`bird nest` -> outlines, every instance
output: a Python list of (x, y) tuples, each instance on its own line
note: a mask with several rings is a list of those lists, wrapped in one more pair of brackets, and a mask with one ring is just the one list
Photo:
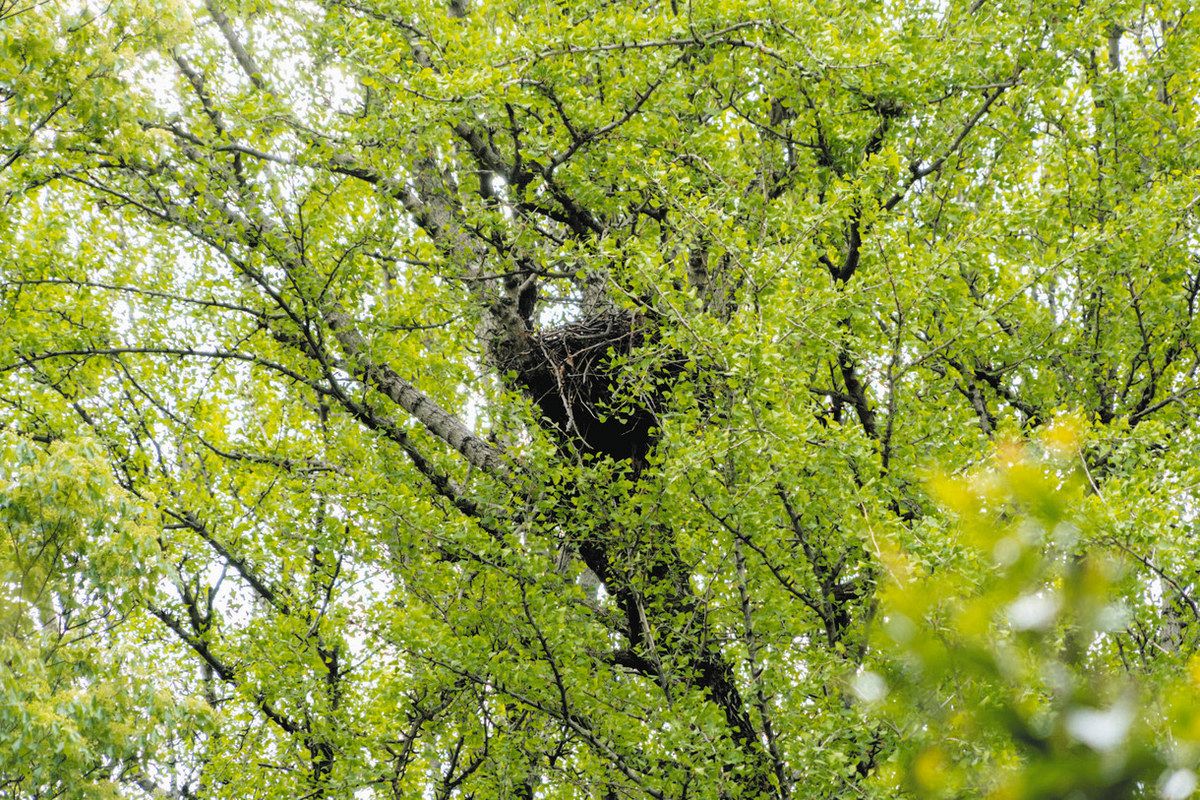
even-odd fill
[(631, 393), (618, 375), (620, 360), (648, 342), (651, 327), (643, 318), (629, 312), (612, 311), (528, 335), (507, 361), (506, 368), (515, 374), (517, 382), (539, 408), (551, 428), (584, 450), (607, 455), (615, 459), (640, 462), (649, 450), (657, 420), (658, 391)]

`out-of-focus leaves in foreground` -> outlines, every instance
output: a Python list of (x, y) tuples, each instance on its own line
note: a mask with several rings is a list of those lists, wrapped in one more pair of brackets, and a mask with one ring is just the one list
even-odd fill
[(935, 479), (932, 487), (957, 523), (958, 560), (931, 572), (914, 565), (897, 549), (888, 554), (889, 585), (882, 594), (876, 642), (881, 647), (879, 662), (854, 676), (854, 690), (883, 719), (885, 728), (896, 740), (895, 756), (876, 777), (883, 786), (905, 785), (916, 797), (986, 797), (998, 800), (1141, 797), (1181, 800), (1194, 794), (1200, 745), (1200, 659), (1192, 659), (1190, 673), (1171, 681), (1149, 681), (1127, 667), (1113, 635), (1129, 624), (1122, 580), (1126, 565), (1095, 545), (1116, 522), (1080, 459), (1080, 424), (1064, 421), (1033, 442), (1001, 444), (987, 464), (965, 475)]
[(85, 445), (54, 444), (43, 451), (10, 436), (0, 436), (0, 796), (34, 796), (111, 797), (118, 777), (136, 784), (138, 776), (130, 773), (168, 728), (176, 735), (184, 733), (189, 704), (175, 705), (161, 683), (156, 687), (143, 677), (148, 653), (137, 649), (139, 599), (155, 588), (158, 542), (143, 506), (117, 487), (100, 454)]

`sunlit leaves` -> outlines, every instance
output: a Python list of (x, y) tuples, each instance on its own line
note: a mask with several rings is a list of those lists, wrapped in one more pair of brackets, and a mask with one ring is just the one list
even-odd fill
[[(458, 2), (395, 0), (77, 3), (0, 4), (0, 425), (4, 430), (6, 548), (4, 730), (27, 797), (78, 778), (70, 791), (206, 797), (658, 798), (1152, 795), (1183, 799), (1195, 790), (1196, 517), (1200, 270), (1196, 255), (1198, 28), (1188, 3), (940, 2)], [(544, 386), (523, 385), (499, 344), (536, 355), (555, 331), (615, 312), (638, 323), (590, 353), (565, 353)], [(640, 456), (614, 459), (546, 410), (579, 372), (593, 383), (582, 409), (604, 423), (644, 413)], [(68, 616), (89, 633), (81, 640), (47, 637)], [(496, 456), (464, 460), (464, 440)]]
[(942, 481), (937, 490), (953, 516), (963, 562), (931, 571), (913, 565), (898, 552), (884, 558), (891, 570), (880, 609), (878, 662), (851, 681), (856, 694), (894, 730), (901, 743), (894, 761), (879, 774), (882, 780), (903, 780), (916, 795), (1024, 798), (1143, 796), (1190, 796), (1189, 779), (1197, 765), (1194, 734), (1187, 731), (1192, 715), (1175, 698), (1189, 691), (1185, 675), (1158, 685), (1140, 682), (1108, 658), (1113, 638), (1130, 623), (1120, 575), (1132, 565), (1097, 547), (1118, 523), (1101, 499), (1089, 491), (1085, 465), (1079, 460), (1078, 424), (1061, 420), (1038, 443), (1003, 445), (988, 466), (970, 476)]
[(5, 434), (0, 442), (0, 561), (0, 658), (5, 666), (0, 672), (0, 775), (6, 786), (26, 796), (67, 792), (73, 797), (111, 797), (123, 773), (132, 778), (141, 768), (141, 759), (172, 726), (186, 726), (186, 709), (175, 708), (145, 670), (135, 643), (143, 621), (137, 608), (157, 590), (161, 564), (152, 518), (146, 507), (115, 486), (97, 448), (57, 443), (43, 449)]

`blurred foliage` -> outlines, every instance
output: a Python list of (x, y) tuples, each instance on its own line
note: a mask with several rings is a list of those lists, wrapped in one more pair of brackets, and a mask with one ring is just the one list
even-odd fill
[(1200, 657), (1192, 655), (1188, 672), (1155, 681), (1128, 669), (1114, 635), (1128, 627), (1130, 614), (1122, 598), (1130, 592), (1167, 593), (1169, 586), (1130, 581), (1130, 563), (1103, 545), (1118, 519), (1089, 475), (1082, 454), (1087, 428), (1078, 419), (1062, 418), (1035, 440), (1003, 443), (985, 464), (960, 476), (935, 479), (931, 488), (950, 514), (957, 559), (932, 572), (913, 564), (894, 546), (883, 555), (888, 576), (881, 594), (876, 654), (871, 666), (855, 675), (852, 684), (896, 747), (875, 779), (882, 786), (901, 784), (916, 797), (985, 797), (1000, 800), (1142, 797), (1175, 800), (1193, 796), (1200, 764)]
[(116, 486), (103, 454), (93, 446), (58, 444), (43, 450), (8, 434), (0, 435), (0, 653), (0, 796), (115, 797), (116, 778), (134, 779), (147, 752), (187, 729), (189, 713), (170, 694), (163, 674), (147, 669), (149, 652), (139, 650), (127, 634), (146, 623), (141, 606), (161, 573), (160, 551), (150, 510)]

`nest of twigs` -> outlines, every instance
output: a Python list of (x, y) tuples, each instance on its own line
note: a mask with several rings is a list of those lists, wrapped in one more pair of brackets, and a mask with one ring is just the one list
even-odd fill
[(652, 433), (657, 424), (658, 392), (644, 392), (635, 397), (628, 397), (618, 387), (620, 383), (614, 363), (648, 341), (652, 327), (645, 319), (629, 312), (611, 311), (561, 326), (529, 334), (511, 356), (506, 366), (542, 412), (544, 418), (557, 432), (585, 450), (610, 456), (615, 459), (642, 462), (652, 443)]

